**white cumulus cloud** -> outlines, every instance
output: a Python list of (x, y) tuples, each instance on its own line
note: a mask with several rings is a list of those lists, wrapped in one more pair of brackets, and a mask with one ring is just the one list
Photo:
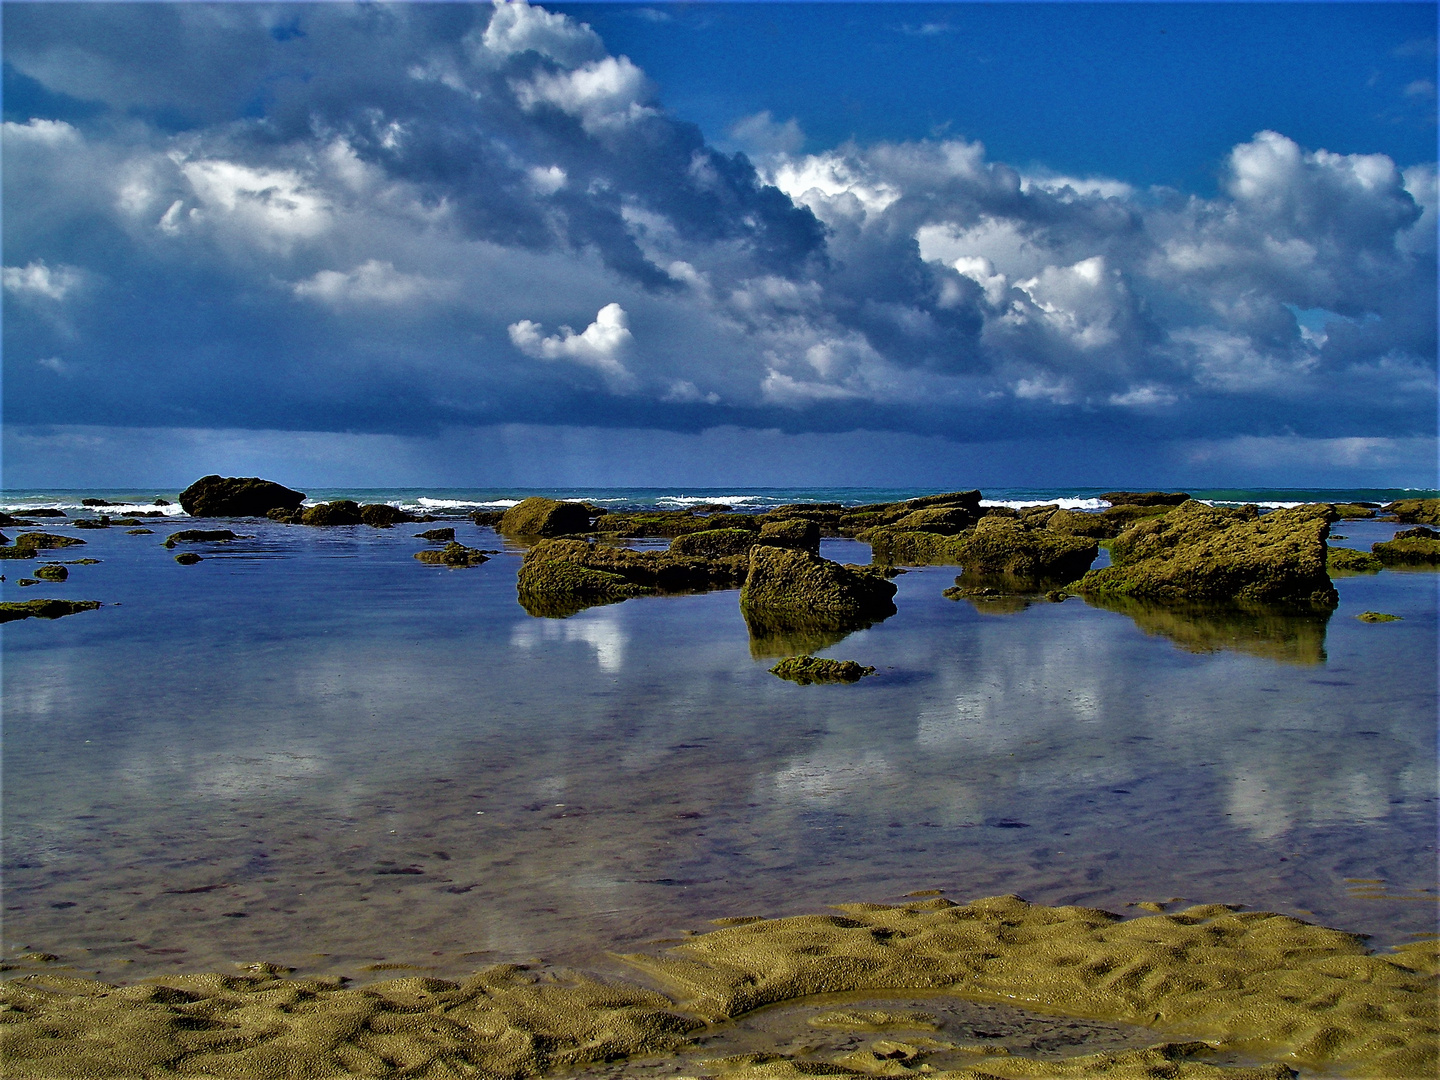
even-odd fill
[(291, 288), (297, 297), (318, 300), (333, 304), (378, 303), (387, 304), (401, 304), (439, 292), (437, 283), (423, 276), (403, 273), (396, 270), (392, 263), (371, 259), (346, 272), (323, 270), (306, 280), (297, 283)]
[(576, 334), (570, 326), (561, 326), (558, 335), (545, 336), (541, 325), (530, 320), (521, 320), (507, 327), (510, 339), (521, 352), (538, 359), (570, 361), (600, 371), (613, 385), (630, 383), (633, 378), (622, 362), (622, 356), (633, 341), (626, 312), (619, 303), (609, 303), (599, 310), (594, 321), (583, 332)]
[(6, 266), (0, 274), (4, 289), (19, 296), (38, 297), (57, 301), (61, 300), (80, 283), (81, 276), (75, 268), (63, 265), (51, 268), (43, 261), (36, 261), (23, 266)]

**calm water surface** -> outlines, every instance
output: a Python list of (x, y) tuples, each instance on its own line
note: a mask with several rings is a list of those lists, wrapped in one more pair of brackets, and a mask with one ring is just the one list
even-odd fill
[[(955, 570), (929, 567), (898, 577), (897, 615), (824, 651), (877, 666), (879, 674), (851, 687), (798, 687), (770, 676), (767, 648), (751, 644), (734, 592), (634, 600), (554, 621), (529, 617), (515, 600), (518, 548), (459, 572), (416, 563), (417, 527), (318, 530), (246, 521), (244, 542), (198, 547), (206, 561), (182, 568), (153, 536), (91, 530), (67, 584), (16, 589), (12, 562), (4, 599), (56, 596), (105, 600), (101, 611), (4, 626), (4, 951), (51, 951), (80, 970), (123, 979), (258, 960), (359, 977), (405, 964), (453, 975), (488, 962), (534, 958), (604, 967), (604, 954), (741, 914), (778, 915), (938, 888), (958, 900), (1012, 891), (1036, 902), (1111, 906), (1177, 897), (1279, 910), (1397, 943), (1436, 929), (1436, 575), (1392, 572), (1338, 579), (1342, 602), (1332, 618), (1227, 620), (1150, 610), (1107, 611), (1082, 602), (978, 605), (943, 598)], [(1337, 525), (1357, 548), (1391, 535), (1394, 525)], [(827, 557), (868, 562), (864, 544), (827, 540)], [(501, 549), (494, 533), (459, 522), (462, 543)], [(1368, 626), (1352, 616), (1371, 608), (1404, 621)]]

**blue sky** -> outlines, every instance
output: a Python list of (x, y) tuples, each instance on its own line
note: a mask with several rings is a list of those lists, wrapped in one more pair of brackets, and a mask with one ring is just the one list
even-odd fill
[(7, 486), (177, 484), (209, 471), (256, 472), (299, 484), (1317, 484), (1434, 485), (1436, 464), (1436, 7), (1432, 4), (624, 4), (534, 5), (4, 5), (4, 475)]

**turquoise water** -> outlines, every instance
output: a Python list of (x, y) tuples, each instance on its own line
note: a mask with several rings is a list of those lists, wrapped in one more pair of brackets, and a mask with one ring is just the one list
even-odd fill
[[(1013, 891), (1037, 902), (1105, 905), (1179, 897), (1284, 911), (1395, 943), (1436, 929), (1436, 575), (1392, 572), (1337, 579), (1342, 604), (1328, 619), (1093, 607), (1081, 601), (990, 604), (944, 599), (954, 568), (923, 568), (898, 577), (897, 614), (822, 651), (876, 666), (878, 674), (853, 686), (794, 686), (767, 673), (775, 659), (750, 641), (734, 592), (630, 600), (558, 620), (530, 618), (515, 600), (519, 548), (462, 519), (458, 539), (501, 552), (483, 566), (453, 571), (416, 562), (418, 527), (310, 529), (246, 520), (241, 542), (196, 546), (205, 561), (182, 568), (153, 535), (89, 529), (67, 583), (17, 589), (11, 563), (4, 600), (48, 595), (103, 600), (100, 611), (4, 625), (4, 951), (50, 951), (77, 970), (123, 979), (258, 960), (372, 979), (374, 965), (410, 965), (450, 976), (493, 961), (536, 958), (605, 967), (604, 953), (736, 915), (779, 915), (937, 887), (956, 900)], [(1396, 526), (1350, 521), (1336, 529), (1362, 549)], [(865, 544), (826, 540), (827, 557), (866, 562)], [(1366, 609), (1400, 614), (1402, 621), (1368, 626), (1353, 617)]]

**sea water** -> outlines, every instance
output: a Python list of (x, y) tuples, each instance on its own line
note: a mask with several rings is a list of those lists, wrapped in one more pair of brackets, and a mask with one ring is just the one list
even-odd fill
[[(714, 917), (791, 914), (936, 888), (957, 901), (997, 894), (1110, 908), (1177, 897), (1275, 910), (1397, 943), (1436, 930), (1436, 575), (1399, 572), (1336, 578), (1341, 604), (1330, 617), (1225, 617), (1193, 610), (943, 597), (955, 568), (921, 568), (897, 577), (896, 615), (820, 650), (878, 669), (856, 685), (799, 687), (770, 675), (774, 646), (751, 641), (733, 592), (633, 599), (559, 619), (532, 618), (517, 603), (514, 578), (523, 549), (464, 519), (453, 523), (461, 543), (499, 552), (482, 566), (453, 571), (415, 561), (417, 527), (316, 529), (258, 521), (228, 523), (246, 539), (194, 547), (204, 561), (181, 567), (160, 543), (175, 520), (146, 521), (153, 534), (71, 529), (55, 518), (44, 525), (87, 542), (50, 555), (101, 561), (72, 567), (67, 583), (16, 588), (21, 563), (7, 563), (6, 601), (45, 596), (102, 600), (101, 610), (4, 626), (4, 953), (48, 952), (75, 970), (121, 980), (258, 961), (366, 979), (420, 970), (450, 977), (492, 962), (535, 959), (604, 969), (607, 953), (705, 928)], [(678, 505), (746, 492), (577, 492), (627, 505)], [(386, 501), (496, 503), (526, 492), (392, 493)], [(1366, 549), (1397, 526), (1367, 521), (1336, 524), (1347, 545)], [(840, 561), (868, 562), (865, 544), (827, 539), (821, 553)], [(775, 492), (747, 494), (756, 507), (826, 494)], [(8, 505), (47, 498), (78, 503), (77, 493), (7, 493)], [(1007, 492), (1002, 497), (1096, 498), (1100, 492)], [(1399, 615), (1400, 622), (1362, 624), (1365, 609)], [(896, 494), (863, 492), (842, 501), (875, 501)]]

